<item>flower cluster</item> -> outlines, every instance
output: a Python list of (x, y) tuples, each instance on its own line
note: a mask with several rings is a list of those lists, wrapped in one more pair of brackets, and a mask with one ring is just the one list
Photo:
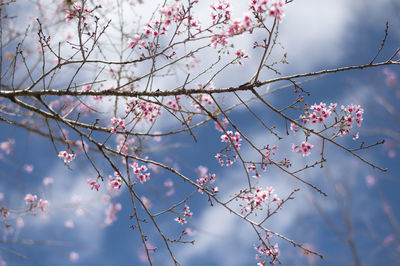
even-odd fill
[(116, 213), (120, 211), (122, 209), (122, 205), (119, 203), (114, 203), (116, 204), (110, 203), (108, 207), (105, 211), (106, 217), (104, 223), (108, 226), (112, 224), (116, 219), (117, 221)]
[[(160, 8), (159, 11), (164, 17), (163, 22), (164, 26), (163, 29), (164, 33), (172, 22), (176, 23), (179, 23), (184, 18), (185, 14), (185, 9), (182, 4), (177, 2), (176, 0), (177, 3), (170, 5), (164, 5), (166, 6)], [(190, 23), (192, 27), (198, 27), (200, 22), (196, 20)], [(193, 1), (193, 4), (199, 2), (197, 1)], [(193, 19), (193, 17), (190, 18)], [(200, 30), (200, 28), (197, 29)]]
[(302, 154), (303, 157), (311, 155), (310, 154), (310, 152), (314, 146), (311, 144), (307, 142), (302, 142), (300, 146), (298, 146), (294, 144), (292, 146), (292, 151), (293, 151), (299, 154)]
[(158, 105), (151, 102), (149, 102), (141, 100), (135, 100), (137, 99), (133, 100), (130, 100), (125, 103), (125, 107), (127, 114), (132, 113), (134, 113), (138, 120), (139, 121), (143, 119), (148, 122), (154, 122), (156, 118), (160, 115), (161, 115), (161, 106)]
[(69, 154), (68, 152), (64, 151), (60, 151), (58, 155), (58, 157), (64, 161), (64, 163), (70, 163), (71, 161), (75, 159), (75, 154)]
[[(316, 104), (312, 105), (309, 109), (314, 112), (307, 112), (308, 116), (304, 116), (302, 115), (300, 116), (300, 120), (305, 124), (309, 122), (312, 124), (321, 123), (326, 122), (324, 121), (330, 117), (331, 117), (332, 112), (335, 112), (337, 104), (335, 103), (336, 104), (331, 103), (328, 108), (326, 104), (321, 102), (320, 104)], [(296, 127), (292, 122), (291, 126), (291, 130), (294, 132), (298, 132), (294, 129)]]
[(0, 150), (1, 150), (7, 154), (7, 155), (11, 154), (12, 149), (15, 143), (15, 140), (13, 139), (7, 139), (9, 140), (0, 143)]
[[(221, 154), (222, 153), (217, 153), (215, 156), (215, 157), (218, 161), (220, 165), (220, 166), (224, 166), (224, 165), (228, 167), (232, 165), (237, 160), (238, 156), (239, 155), (234, 155), (232, 158), (227, 155)], [(224, 162), (223, 158), (226, 158)]]
[(183, 212), (183, 217), (179, 216), (174, 219), (176, 221), (181, 224), (182, 224), (182, 225), (187, 223), (187, 218), (191, 218), (193, 214), (190, 210), (189, 206), (187, 205), (185, 205), (183, 209), (184, 213)]
[[(203, 173), (200, 178), (199, 177), (196, 181), (197, 185), (198, 185), (203, 188), (203, 189), (198, 188), (200, 189), (197, 190), (201, 193), (203, 193), (203, 190), (205, 189), (211, 191), (212, 193), (216, 193), (219, 191), (217, 186), (214, 187), (210, 185), (215, 182), (215, 178), (216, 176), (215, 174), (211, 174)], [(205, 188), (203, 187), (206, 186)]]
[(240, 142), (242, 141), (241, 136), (239, 132), (235, 132), (234, 135), (232, 131), (227, 131), (227, 134), (225, 134), (221, 135), (221, 142), (226, 142), (231, 144), (238, 150), (240, 150), (240, 146), (241, 146)]
[(133, 41), (130, 37), (127, 42), (128, 43), (128, 47), (133, 49), (135, 46), (139, 44), (139, 49), (145, 45), (145, 41), (141, 41), (141, 39), (140, 35), (136, 34), (135, 34), (133, 38)]
[(262, 209), (264, 203), (276, 202), (280, 205), (280, 200), (277, 195), (278, 194), (273, 194), (275, 190), (271, 187), (267, 187), (265, 190), (261, 187), (257, 187), (254, 193), (252, 192), (247, 191), (243, 191), (238, 197), (239, 198), (245, 203), (240, 205), (242, 206), (241, 212), (244, 213), (252, 212), (259, 209)]
[(243, 65), (242, 61), (241, 60), (241, 59), (246, 58), (250, 57), (249, 56), (245, 51), (244, 49), (237, 49), (236, 53), (234, 54), (237, 56), (239, 65)]
[[(273, 245), (267, 244), (269, 242), (264, 240), (260, 241), (260, 245), (256, 246), (255, 245), (255, 250), (259, 253), (257, 254), (256, 255), (256, 260), (259, 260), (265, 257), (266, 258), (270, 260), (269, 264), (274, 264), (278, 262), (278, 258), (279, 254), (278, 244)], [(259, 262), (258, 261), (257, 266), (265, 266), (267, 261), (263, 260)]]
[[(216, 157), (218, 161), (221, 166), (230, 166), (237, 160), (238, 156), (236, 153), (240, 149), (241, 145), (241, 141), (242, 141), (240, 133), (238, 132), (233, 133), (232, 131), (227, 131), (226, 134), (221, 135), (220, 140), (221, 138), (221, 142), (225, 142), (229, 145), (224, 149), (226, 154), (217, 153)], [(230, 152), (234, 154), (233, 156), (229, 156), (227, 152)], [(224, 156), (227, 159), (223, 160)]]
[(126, 136), (119, 134), (118, 136), (117, 134), (116, 140), (118, 143), (117, 148), (116, 150), (123, 154), (129, 154), (129, 151), (132, 150), (134, 151), (135, 147), (134, 148), (135, 139), (133, 138), (128, 138), (128, 136)]
[(65, 11), (67, 12), (67, 13), (65, 17), (67, 22), (71, 20), (76, 17), (78, 18), (81, 16), (83, 21), (87, 20), (86, 19), (85, 13), (89, 13), (89, 11), (87, 8), (83, 9), (81, 4), (80, 4), (77, 2), (73, 4), (71, 9)]
[(150, 180), (150, 173), (147, 172), (148, 170), (147, 166), (145, 165), (138, 166), (140, 165), (136, 162), (134, 162), (131, 166), (133, 170), (133, 172), (140, 181), (140, 183), (144, 183)]
[(246, 31), (252, 32), (252, 29), (254, 25), (249, 15), (248, 14), (244, 14), (244, 16), (242, 20), (237, 18), (238, 19), (234, 19), (229, 26), (227, 31), (228, 35), (232, 36), (240, 34)]
[(179, 103), (179, 102), (181, 98), (180, 96), (176, 96), (175, 99), (172, 100), (172, 99), (167, 100), (166, 104), (175, 112), (179, 110), (182, 110), (182, 106)]
[[(202, 103), (203, 108), (205, 108), (205, 106), (204, 104), (212, 105), (213, 104), (213, 100), (212, 99), (209, 95), (205, 94), (202, 94), (198, 97), (198, 101), (201, 105)], [(203, 110), (201, 106), (194, 101), (192, 101), (192, 106), (194, 106), (197, 110), (199, 113), (203, 113)], [(199, 83), (199, 87), (201, 88), (201, 86)]]
[(222, 21), (223, 22), (228, 21), (231, 19), (231, 15), (230, 4), (227, 0), (218, 0), (218, 2), (210, 6), (212, 11), (211, 13), (211, 17), (214, 24), (216, 24)]
[(275, 151), (278, 150), (278, 146), (274, 145), (275, 146), (270, 147), (270, 145), (268, 145), (262, 150), (265, 150), (265, 155), (263, 155), (262, 160), (261, 168), (265, 173), (267, 165), (272, 163), (271, 156), (274, 155), (275, 155)]
[(118, 128), (120, 128), (125, 131), (126, 129), (125, 123), (124, 120), (119, 118), (113, 117), (111, 120), (112, 125), (110, 129), (110, 130), (112, 133), (116, 133)]
[[(33, 195), (29, 193), (27, 193), (24, 199), (26, 203), (26, 204), (30, 206), (30, 210), (31, 210), (35, 207), (41, 208), (40, 209), (43, 213), (47, 207), (48, 207), (49, 203), (47, 200), (39, 199), (39, 202), (36, 203), (37, 199), (37, 195)], [(36, 212), (34, 211), (32, 211), (35, 216), (36, 214)]]
[(272, 4), (272, 6), (269, 11), (269, 15), (276, 18), (276, 19), (281, 20), (284, 16), (283, 10), (284, 6), (284, 3), (280, 1)]
[(87, 185), (88, 183), (91, 187), (91, 190), (95, 189), (95, 190), (99, 191), (100, 185), (96, 180), (91, 179), (87, 179)]
[(353, 126), (354, 120), (359, 128), (362, 124), (363, 118), (364, 109), (359, 106), (361, 105), (348, 105), (347, 107), (341, 106), (341, 110), (345, 113), (343, 118), (341, 121), (339, 128), (339, 132), (340, 136), (342, 136), (349, 133), (351, 129)]
[(280, 20), (284, 17), (284, 13), (283, 11), (285, 4), (285, 3), (279, 0), (276, 1), (272, 3), (272, 5), (268, 7), (268, 1), (266, 0), (252, 0), (250, 1), (249, 10), (250, 10), (254, 13), (256, 17), (260, 18), (261, 17), (265, 14), (267, 14), (272, 17), (274, 17), (279, 20)]
[(220, 132), (224, 132), (222, 128), (220, 127), (222, 126), (225, 130), (226, 129), (228, 124), (229, 124), (229, 122), (227, 118), (225, 118), (221, 121), (220, 122), (221, 125), (221, 126), (217, 123), (218, 122), (214, 122), (215, 128), (217, 130)]
[(114, 176), (109, 176), (109, 180), (107, 186), (108, 191), (112, 193), (115, 192), (119, 192), (121, 188), (122, 184), (122, 180), (120, 176), (119, 176), (117, 172), (116, 173), (115, 171)]
[[(337, 128), (339, 130), (333, 136), (343, 136), (349, 133), (353, 126), (354, 122), (360, 127), (362, 123), (364, 110), (358, 105), (351, 104), (346, 106), (346, 107), (342, 105), (339, 112), (336, 110), (337, 104), (332, 102), (328, 107), (326, 103), (321, 103), (319, 104), (313, 104), (310, 108), (306, 110), (306, 115), (300, 115), (299, 120), (305, 124), (309, 123), (312, 124), (325, 124), (328, 118), (332, 117), (332, 114), (335, 114), (335, 124), (332, 125), (333, 128)], [(298, 132), (298, 127), (295, 123), (291, 123), (290, 130), (295, 133)]]

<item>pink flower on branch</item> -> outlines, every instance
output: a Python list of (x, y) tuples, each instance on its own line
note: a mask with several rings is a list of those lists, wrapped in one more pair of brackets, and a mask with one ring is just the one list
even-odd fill
[(60, 151), (58, 155), (58, 157), (64, 161), (64, 163), (69, 163), (73, 160), (75, 159), (75, 154), (71, 154), (65, 151)]
[(88, 179), (87, 180), (87, 185), (88, 183), (91, 187), (91, 190), (95, 189), (95, 190), (99, 191), (100, 185), (96, 180)]
[(294, 144), (292, 146), (292, 150), (297, 153), (300, 154), (302, 154), (303, 157), (308, 156), (311, 154), (311, 150), (315, 146), (307, 142), (303, 142), (298, 146)]

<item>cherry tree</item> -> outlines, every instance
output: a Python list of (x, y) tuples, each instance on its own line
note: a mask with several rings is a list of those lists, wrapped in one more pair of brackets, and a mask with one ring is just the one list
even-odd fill
[[(36, 138), (43, 137), (49, 146), (43, 152), (63, 164), (63, 171), (72, 172), (85, 182), (85, 194), (90, 193), (90, 201), (84, 201), (78, 194), (67, 203), (59, 204), (46, 197), (52, 185), (60, 181), (53, 177), (43, 177), (40, 187), (26, 181), (24, 197), (8, 202), (1, 207), (2, 220), (5, 228), (17, 231), (24, 226), (23, 217), (45, 215), (51, 220), (56, 209), (71, 208), (81, 217), (94, 204), (103, 210), (104, 216), (98, 228), (112, 226), (122, 209), (129, 209), (130, 228), (141, 241), (145, 260), (151, 265), (158, 250), (167, 250), (171, 264), (180, 265), (175, 252), (182, 245), (196, 244), (196, 236), (187, 225), (196, 219), (196, 208), (218, 206), (250, 227), (254, 233), (253, 247), (257, 265), (280, 263), (280, 250), (276, 240), (282, 240), (308, 256), (324, 257), (318, 250), (302, 244), (308, 236), (297, 239), (274, 230), (267, 225), (272, 216), (285, 215), (284, 210), (297, 197), (299, 189), (309, 189), (316, 198), (328, 196), (324, 188), (307, 179), (307, 173), (329, 165), (328, 147), (351, 156), (365, 166), (383, 172), (387, 171), (364, 154), (384, 142), (380, 140), (350, 143), (346, 141), (362, 138), (358, 132), (363, 125), (366, 108), (358, 103), (312, 101), (304, 84), (325, 74), (400, 65), (399, 49), (391, 51), (389, 56), (382, 56), (388, 33), (388, 26), (373, 56), (362, 64), (287, 75), (281, 73), (282, 67), (288, 64), (288, 53), (279, 40), (280, 24), (285, 22), (285, 11), (294, 1), (268, 0), (231, 1), (225, 0), (205, 1), (187, 0), (154, 1), (150, 5), (144, 1), (97, 1), (93, 0), (71, 1), (1, 1), (1, 63), (0, 118), (4, 127), (23, 129)], [(216, 173), (222, 168), (233, 168), (240, 173), (242, 186), (232, 194), (229, 188), (218, 184), (230, 178)], [(289, 179), (295, 188), (287, 193), (265, 184), (272, 172), (277, 170), (281, 177)], [(2, 137), (0, 145), (2, 159), (12, 164), (13, 147), (21, 142), (11, 134)], [(186, 138), (190, 138), (191, 157), (180, 158), (179, 149)], [(257, 139), (247, 127), (244, 119), (266, 135), (268, 141)], [(197, 151), (203, 142), (200, 138), (207, 139), (208, 158), (199, 157)], [(37, 167), (26, 162), (19, 172), (32, 173)], [(273, 95), (286, 91), (286, 98), (277, 104), (273, 100)], [(79, 251), (69, 252), (69, 260), (79, 260)], [(154, 231), (160, 240), (157, 247), (149, 236)], [(23, 21), (24, 7), (34, 11)], [(74, 228), (74, 221), (70, 219), (63, 224), (68, 228)], [(388, 80), (393, 80), (389, 70), (382, 68)], [(83, 166), (89, 166), (91, 170), (79, 173)], [(153, 6), (151, 12), (144, 9), (146, 5)]]

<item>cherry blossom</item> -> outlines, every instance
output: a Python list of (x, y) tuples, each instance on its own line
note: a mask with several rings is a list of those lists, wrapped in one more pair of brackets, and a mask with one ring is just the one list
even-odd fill
[(53, 184), (54, 183), (54, 179), (51, 177), (46, 177), (42, 180), (44, 181), (42, 181), (44, 186), (49, 186)]
[(124, 123), (124, 120), (119, 118), (113, 117), (111, 120), (112, 125), (110, 129), (110, 130), (112, 133), (116, 133), (118, 128), (124, 131), (126, 130), (126, 127)]
[(27, 194), (26, 195), (24, 199), (26, 203), (26, 204), (31, 205), (33, 205), (37, 199), (37, 195), (33, 195), (29, 193)]
[(108, 207), (105, 211), (106, 217), (104, 223), (108, 226), (112, 224), (116, 219), (117, 221), (116, 213), (120, 211), (122, 209), (122, 205), (119, 203), (114, 203), (116, 204), (110, 203)]
[(97, 181), (89, 178), (87, 180), (87, 185), (88, 183), (91, 187), (91, 190), (95, 189), (95, 190), (99, 191), (100, 185)]
[(118, 176), (118, 173), (114, 173), (114, 178), (113, 176), (109, 176), (109, 179), (107, 187), (108, 191), (113, 193), (121, 191), (120, 190), (122, 185), (122, 181), (121, 177)]
[(299, 154), (302, 154), (303, 157), (308, 156), (311, 154), (311, 151), (314, 146), (315, 145), (309, 144), (311, 143), (305, 142), (304, 141), (298, 146), (292, 143), (292, 151), (293, 151)]
[(71, 154), (65, 151), (60, 151), (58, 155), (58, 157), (64, 161), (64, 163), (69, 163), (73, 160), (75, 159), (75, 154)]
[(147, 172), (148, 170), (147, 166), (145, 165), (138, 166), (140, 165), (136, 162), (131, 165), (130, 165), (133, 170), (133, 172), (136, 176), (139, 179), (140, 183), (144, 183), (150, 180), (150, 173)]
[(190, 210), (189, 206), (187, 205), (185, 205), (183, 209), (183, 217), (179, 216), (174, 219), (174, 220), (180, 224), (182, 224), (182, 225), (187, 223), (187, 218), (192, 218), (193, 213)]
[(40, 199), (38, 205), (38, 206), (41, 210), (43, 213), (48, 206), (49, 206), (49, 202), (46, 200)]
[(11, 154), (13, 146), (14, 146), (15, 142), (15, 140), (13, 139), (7, 139), (9, 140), (0, 143), (0, 150), (4, 151), (7, 155)]

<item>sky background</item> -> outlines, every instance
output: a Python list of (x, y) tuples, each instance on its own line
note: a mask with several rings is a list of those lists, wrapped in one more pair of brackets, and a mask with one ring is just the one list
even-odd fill
[[(385, 138), (385, 144), (360, 154), (380, 166), (390, 169), (385, 174), (377, 171), (332, 146), (326, 146), (326, 167), (304, 172), (301, 176), (324, 190), (330, 196), (324, 197), (293, 179), (272, 168), (258, 183), (263, 186), (274, 186), (279, 197), (283, 198), (294, 189), (301, 188), (293, 200), (287, 203), (281, 211), (267, 222), (267, 227), (323, 254), (324, 259), (302, 254), (301, 250), (277, 238), (271, 239), (279, 245), (282, 265), (352, 265), (353, 258), (346, 242), (347, 233), (343, 213), (343, 207), (349, 211), (356, 247), (363, 265), (396, 265), (400, 258), (399, 206), (399, 139), (400, 125), (398, 115), (400, 96), (400, 84), (388, 85), (382, 68), (333, 74), (304, 83), (303, 87), (312, 93), (307, 99), (310, 104), (322, 102), (344, 104), (359, 104), (365, 109), (363, 126), (359, 130), (361, 139), (370, 144)], [(105, 208), (101, 193), (89, 190), (86, 179), (95, 175), (86, 161), (77, 159), (69, 170), (55, 155), (51, 143), (47, 140), (6, 124), (0, 124), (0, 143), (12, 137), (16, 141), (12, 154), (8, 155), (3, 152), (0, 164), (0, 191), (4, 194), (3, 205), (18, 208), (24, 206), (23, 198), (28, 192), (49, 200), (51, 207), (45, 214), (23, 216), (25, 226), (18, 228), (15, 220), (8, 221), (14, 229), (12, 233), (4, 226), (0, 244), (0, 253), (7, 265), (147, 265), (143, 260), (143, 251), (137, 230), (128, 227), (134, 222), (129, 219), (132, 209), (126, 189), (112, 201), (121, 203), (123, 210), (117, 213), (118, 219), (110, 226), (104, 226)], [(400, 6), (396, 1), (296, 0), (286, 7), (285, 17), (280, 26), (280, 41), (288, 55), (288, 64), (279, 69), (284, 74), (300, 73), (329, 68), (367, 63), (373, 58), (384, 36), (385, 23), (389, 20), (389, 34), (385, 48), (377, 60), (384, 60), (399, 46)], [(195, 239), (195, 245), (173, 244), (175, 255), (182, 265), (256, 265), (254, 245), (258, 239), (251, 227), (218, 206), (210, 207), (206, 197), (197, 194), (188, 202), (194, 215), (187, 225), (182, 226), (173, 221), (174, 215), (166, 215), (159, 219), (159, 225), (174, 238), (184, 229), (189, 228), (194, 232), (188, 239)], [(222, 198), (227, 198), (244, 186), (246, 181), (239, 165), (222, 169), (213, 156), (224, 146), (219, 141), (220, 134), (211, 122), (195, 131), (199, 143), (195, 144), (190, 136), (166, 137), (159, 142), (149, 140), (149, 145), (155, 149), (150, 158), (175, 166), (188, 176), (197, 178), (195, 169), (201, 165), (217, 175), (217, 182)], [(231, 113), (233, 120), (258, 144), (279, 145), (278, 158), (288, 157), (295, 167), (314, 160), (319, 156), (300, 157), (290, 151), (292, 144), (302, 140), (297, 134), (278, 143), (274, 137), (261, 130), (241, 107)], [(193, 191), (190, 187), (175, 181), (174, 176), (162, 170), (152, 172), (152, 179), (138, 190), (153, 201), (155, 211), (181, 199)], [(254, 71), (252, 65), (227, 70), (214, 83), (217, 88), (247, 81)], [(154, 265), (173, 265), (154, 228), (150, 225), (143, 225), (152, 245), (159, 248), (153, 255)], [(276, 125), (282, 136), (286, 133), (284, 123), (261, 106), (253, 105), (264, 120)], [(287, 88), (270, 95), (269, 102), (283, 107), (289, 97), (293, 97), (292, 88)], [(175, 194), (167, 197), (168, 189), (162, 186), (166, 180), (174, 181)], [(242, 38), (239, 44), (249, 52), (254, 40)], [(342, 143), (355, 147), (360, 144), (360, 140), (353, 141), (349, 135)], [(42, 183), (44, 177), (54, 177), (54, 184), (46, 188)], [(151, 4), (137, 5), (139, 13), (151, 10)], [(242, 152), (251, 158), (253, 152), (244, 145)], [(26, 164), (35, 166), (31, 174), (23, 170)], [(70, 261), (71, 252), (78, 252), (79, 260)], [(65, 221), (73, 221), (75, 228), (66, 228)], [(388, 67), (395, 75), (400, 73), (398, 67)], [(392, 211), (395, 223), (388, 218), (388, 208)], [(249, 61), (259, 56), (256, 52), (251, 52)], [(170, 126), (167, 121), (158, 128), (165, 129)], [(13, 10), (24, 15), (30, 10)], [(375, 180), (375, 185), (368, 185), (366, 180)], [(201, 4), (205, 14), (209, 5)], [(176, 143), (176, 148), (162, 148)], [(266, 73), (263, 80), (274, 76)], [(335, 232), (329, 222), (342, 234)], [(391, 113), (390, 105), (396, 110)], [(322, 145), (316, 141), (316, 148)]]

